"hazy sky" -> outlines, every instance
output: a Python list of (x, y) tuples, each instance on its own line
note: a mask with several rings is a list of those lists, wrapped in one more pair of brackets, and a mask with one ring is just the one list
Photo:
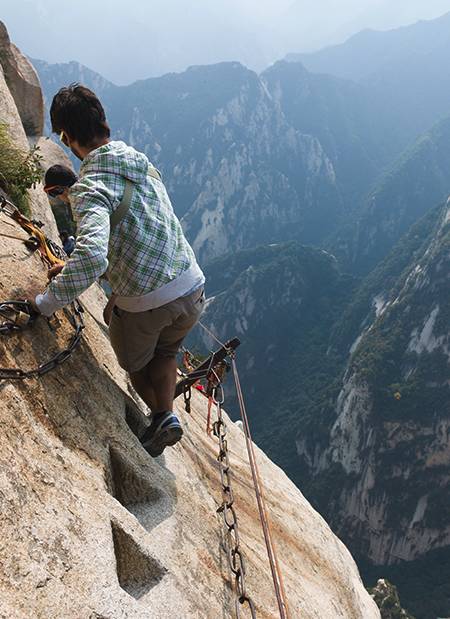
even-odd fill
[(223, 60), (239, 60), (254, 70), (261, 70), (289, 52), (307, 51), (335, 43), (364, 28), (385, 29), (436, 17), (450, 10), (450, 0), (162, 0), (76, 0), (68, 3), (58, 0), (0, 0), (0, 18), (6, 23), (12, 39), (26, 54), (52, 62), (78, 60), (113, 81), (121, 84), (171, 71), (179, 71), (192, 64), (206, 64)]

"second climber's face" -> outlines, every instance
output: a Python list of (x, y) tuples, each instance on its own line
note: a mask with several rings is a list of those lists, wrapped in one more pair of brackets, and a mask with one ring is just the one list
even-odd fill
[(55, 204), (59, 199), (67, 204), (71, 203), (70, 202), (69, 197), (69, 187), (58, 185), (54, 185), (56, 186), (45, 187), (44, 190), (47, 194), (50, 200), (53, 200)]
[(66, 187), (63, 192), (59, 197), (61, 200), (67, 204), (70, 204), (69, 193), (69, 189), (70, 188)]

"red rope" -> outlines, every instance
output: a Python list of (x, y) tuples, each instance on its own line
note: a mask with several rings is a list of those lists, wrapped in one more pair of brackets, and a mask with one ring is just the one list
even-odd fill
[(246, 442), (247, 449), (260, 518), (272, 575), (280, 616), (280, 619), (289, 619), (288, 609), (286, 601), (286, 596), (279, 564), (271, 532), (264, 499), (261, 480), (257, 464), (247, 415), (235, 359), (232, 357), (232, 365), (237, 394)]

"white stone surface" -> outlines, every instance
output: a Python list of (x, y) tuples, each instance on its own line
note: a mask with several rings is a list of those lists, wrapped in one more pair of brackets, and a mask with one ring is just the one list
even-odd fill
[(41, 135), (44, 127), (44, 102), (37, 73), (30, 62), (10, 40), (5, 25), (0, 20), (0, 60), (10, 92), (14, 99), (26, 134), (30, 136)]

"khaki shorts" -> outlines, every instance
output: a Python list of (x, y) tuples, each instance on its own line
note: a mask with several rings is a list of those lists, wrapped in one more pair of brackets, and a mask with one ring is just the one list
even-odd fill
[(155, 356), (167, 356), (172, 357), (177, 354), (184, 338), (197, 322), (203, 310), (204, 302), (204, 291), (203, 286), (189, 295), (177, 299), (158, 308), (141, 312), (128, 312), (115, 306), (113, 310), (109, 330), (111, 343), (121, 367), (130, 373), (137, 372), (147, 365)]

